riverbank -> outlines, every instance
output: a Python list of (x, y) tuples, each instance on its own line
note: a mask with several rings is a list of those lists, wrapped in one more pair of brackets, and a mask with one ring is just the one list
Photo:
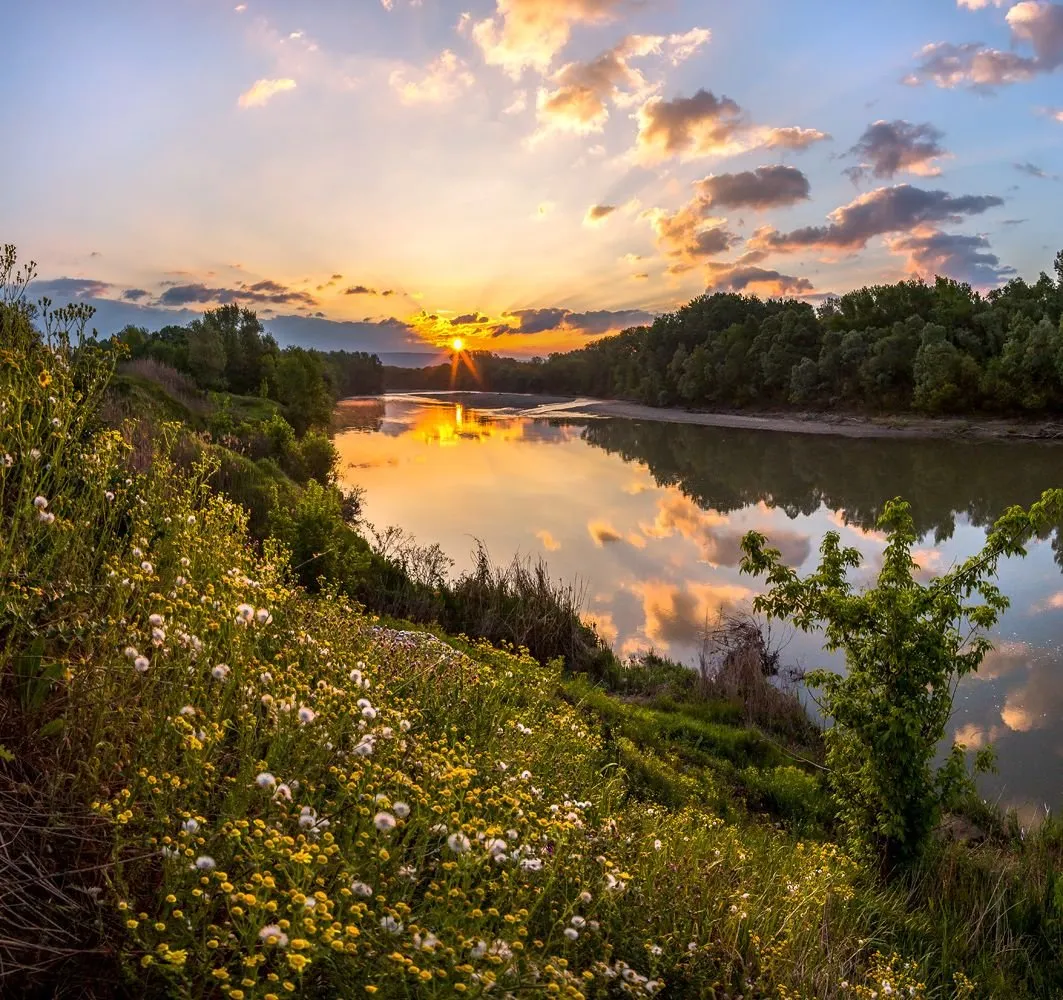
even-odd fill
[(900, 415), (869, 416), (847, 413), (799, 412), (753, 413), (699, 411), (672, 407), (653, 407), (627, 401), (529, 394), (461, 391), (386, 393), (382, 399), (459, 404), (479, 410), (485, 415), (575, 419), (618, 418), (728, 428), (861, 438), (942, 438), (978, 440), (1063, 441), (1063, 422), (998, 419), (940, 418)]

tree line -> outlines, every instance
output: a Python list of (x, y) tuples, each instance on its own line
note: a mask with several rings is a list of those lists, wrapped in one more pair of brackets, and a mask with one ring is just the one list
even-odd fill
[(169, 325), (155, 332), (129, 325), (116, 336), (127, 348), (130, 360), (150, 359), (178, 370), (201, 389), (271, 399), (282, 405), (286, 418), (301, 436), (308, 428), (327, 426), (336, 400), (348, 395), (377, 394), (383, 390), (383, 369), (378, 356), (364, 352), (333, 351), (325, 352), (299, 347), (280, 348), (253, 311), (231, 304), (209, 311), (187, 325)]
[(940, 276), (932, 283), (916, 279), (866, 287), (825, 300), (817, 307), (796, 299), (763, 299), (732, 293), (705, 294), (643, 327), (633, 328), (576, 350), (524, 362), (476, 351), (471, 367), (443, 365), (414, 370), (385, 367), (384, 386), (390, 390), (461, 388), (519, 392), (577, 394), (631, 400), (650, 405), (701, 408), (802, 408), (942, 414), (979, 413), (1038, 415), (1063, 411), (1063, 250), (1054, 259), (1054, 278), (1043, 272), (1033, 284), (1017, 278), (983, 295), (964, 283)]

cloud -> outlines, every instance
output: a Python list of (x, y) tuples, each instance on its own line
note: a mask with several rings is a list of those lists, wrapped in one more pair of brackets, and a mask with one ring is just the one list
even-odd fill
[(290, 288), (268, 279), (249, 285), (241, 285), (235, 288), (211, 287), (201, 283), (192, 283), (168, 287), (159, 297), (158, 304), (164, 306), (183, 306), (192, 304), (229, 303), (249, 304), (254, 303), (263, 303), (311, 306), (317, 302), (308, 292)]
[(621, 542), (624, 538), (623, 534), (606, 521), (595, 520), (588, 523), (588, 531), (596, 546), (600, 548), (604, 546)]
[(456, 316), (448, 321), (452, 326), (463, 325), (481, 325), (489, 322), (489, 317), (475, 312)]
[(814, 287), (810, 279), (781, 273), (776, 270), (763, 268), (755, 265), (736, 263), (709, 262), (706, 267), (709, 288), (716, 290), (725, 290), (754, 294), (766, 297), (779, 297), (806, 294), (814, 292)]
[(992, 4), (998, 7), (1002, 6), (1011, 0), (957, 0), (959, 7), (966, 8), (972, 10), (977, 10), (982, 9)]
[(508, 115), (513, 115), (521, 113), (527, 108), (527, 91), (521, 90), (516, 93), (512, 101), (509, 105), (502, 109), (502, 113)]
[(238, 98), (238, 105), (242, 108), (262, 107), (276, 94), (295, 89), (297, 85), (295, 80), (290, 78), (279, 78), (277, 79), (261, 79), (257, 81), (245, 92)]
[(935, 230), (930, 230), (908, 236), (891, 239), (888, 244), (891, 251), (908, 255), (908, 272), (930, 279), (937, 275), (945, 275), (978, 287), (993, 286), (1017, 273), (1014, 268), (1001, 266), (999, 258), (990, 251), (989, 241), (984, 236), (951, 234)]
[(462, 21), (459, 31), (470, 30), (473, 41), (480, 47), (487, 64), (501, 67), (514, 78), (518, 78), (526, 67), (546, 74), (555, 55), (568, 43), (573, 26), (580, 24), (601, 24), (615, 19), (629, 3), (625, 0), (496, 0), (496, 14), (476, 22)]
[(343, 293), (345, 295), (376, 295), (380, 293), (376, 289), (362, 285), (353, 285), (345, 289)]
[(831, 135), (816, 129), (795, 127), (783, 127), (781, 128), (768, 128), (761, 131), (759, 145), (765, 148), (781, 148), (795, 150), (803, 150), (815, 143), (831, 139)]
[(1041, 179), (1058, 180), (1058, 176), (1050, 174), (1033, 164), (1028, 162), (1016, 163), (1013, 165), (1015, 169), (1030, 176)]
[(829, 134), (817, 130), (794, 127), (777, 128), (751, 125), (738, 103), (726, 96), (717, 97), (712, 91), (700, 89), (690, 97), (679, 97), (669, 100), (655, 96), (642, 105), (636, 116), (639, 126), (635, 149), (635, 158), (645, 163), (659, 162), (674, 156), (684, 160), (707, 156), (728, 156), (758, 148), (803, 149), (816, 142), (830, 139)]
[(695, 29), (682, 35), (660, 36), (628, 35), (612, 48), (589, 62), (571, 62), (563, 66), (550, 79), (555, 88), (540, 88), (537, 99), (537, 116), (541, 128), (533, 139), (540, 139), (551, 130), (581, 134), (601, 131), (609, 115), (608, 105), (629, 106), (647, 97), (658, 89), (659, 84), (650, 84), (641, 71), (631, 65), (631, 60), (666, 53), (674, 66), (691, 56), (709, 40), (710, 34), (706, 29)]
[(613, 205), (593, 205), (588, 208), (583, 222), (588, 225), (592, 225), (600, 223), (616, 211), (618, 207)]
[(729, 209), (749, 208), (757, 210), (793, 205), (810, 197), (810, 185), (806, 176), (797, 168), (785, 165), (759, 166), (755, 170), (709, 176), (695, 183), (694, 188), (710, 207)]
[(595, 629), (599, 637), (610, 646), (615, 643), (618, 636), (618, 629), (610, 613), (602, 611), (588, 611), (581, 614), (582, 620)]
[(953, 196), (942, 190), (926, 190), (904, 184), (876, 189), (829, 213), (829, 225), (804, 227), (785, 234), (773, 229), (760, 229), (752, 236), (748, 245), (753, 250), (768, 252), (793, 252), (807, 249), (824, 250), (857, 250), (866, 247), (868, 241), (875, 236), (913, 230), (917, 227), (940, 222), (960, 222), (964, 216), (981, 214), (991, 208), (1003, 205), (1003, 198), (986, 195)]
[(53, 279), (35, 280), (29, 287), (29, 292), (36, 297), (75, 299), (103, 296), (114, 286), (110, 283), (96, 279), (63, 277)]
[(882, 179), (889, 179), (903, 171), (922, 176), (938, 176), (941, 172), (940, 167), (932, 161), (950, 154), (939, 144), (944, 134), (929, 123), (915, 124), (902, 120), (887, 121), (879, 120), (868, 126), (858, 142), (848, 152), (860, 158), (860, 164), (845, 171), (856, 182), (868, 175)]
[[(640, 526), (644, 535), (651, 538), (666, 538), (676, 534), (697, 545), (702, 560), (713, 566), (735, 567), (740, 563), (742, 556), (741, 542), (746, 529), (733, 526), (727, 516), (713, 511), (704, 511), (683, 494), (671, 492), (658, 500), (656, 517), (653, 524)], [(799, 566), (807, 559), (811, 549), (811, 542), (807, 535), (782, 530), (770, 532), (769, 542), (783, 553), (784, 562), (792, 566)]]
[(735, 611), (740, 604), (752, 599), (753, 591), (738, 585), (689, 583), (678, 585), (652, 580), (633, 585), (630, 589), (641, 598), (645, 619), (643, 630), (648, 639), (665, 648), (674, 643), (691, 645), (697, 642), (705, 626), (712, 623), (722, 611)]
[(654, 315), (641, 310), (595, 310), (583, 312), (576, 312), (563, 308), (549, 307), (543, 308), (514, 310), (502, 314), (503, 323), (492, 333), (495, 337), (507, 334), (533, 334), (551, 331), (566, 330), (594, 335), (652, 323)]
[(561, 543), (555, 539), (551, 532), (545, 529), (540, 529), (535, 536), (542, 544), (546, 551), (557, 551), (561, 549)]
[(139, 302), (146, 298), (150, 298), (151, 294), (147, 289), (133, 289), (123, 290), (122, 299), (132, 302)]
[(409, 69), (395, 69), (390, 75), (389, 83), (397, 92), (401, 102), (408, 105), (448, 103), (458, 98), (475, 83), (475, 78), (464, 61), (449, 49), (443, 51), (425, 70), (419, 79), (409, 79)]
[(692, 96), (668, 100), (658, 97), (647, 102), (638, 111), (639, 131), (635, 146), (646, 160), (660, 160), (675, 156), (727, 155), (742, 148), (738, 138), (744, 127), (743, 112), (736, 102), (725, 96), (718, 98), (710, 91), (700, 89)]
[(930, 82), (942, 88), (966, 87), (984, 89), (1030, 80), (1039, 74), (1050, 73), (1063, 66), (1063, 4), (1045, 2), (1041, 0), (1024, 0), (1010, 8), (1006, 16), (1014, 43), (1028, 45), (1033, 51), (1033, 57), (987, 47), (980, 43), (955, 44), (946, 42), (928, 44), (917, 54), (918, 62), (914, 71), (903, 82), (914, 85)]

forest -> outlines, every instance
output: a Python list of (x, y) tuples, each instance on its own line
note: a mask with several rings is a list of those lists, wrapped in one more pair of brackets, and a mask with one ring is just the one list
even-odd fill
[(383, 375), (386, 390), (462, 388), (517, 392), (574, 394), (630, 400), (649, 405), (708, 409), (727, 408), (846, 410), (857, 412), (1037, 416), (1063, 412), (1063, 250), (1054, 260), (1054, 278), (1043, 272), (1033, 284), (1017, 278), (983, 295), (964, 283), (939, 276), (932, 284), (918, 279), (861, 288), (814, 305), (795, 299), (771, 299), (719, 292), (700, 296), (674, 312), (658, 316), (651, 325), (629, 329), (576, 350), (522, 362), (477, 350), (468, 366), (443, 365), (415, 370), (385, 367)]
[(149, 361), (175, 369), (201, 390), (262, 397), (281, 404), (286, 419), (300, 435), (313, 426), (327, 426), (335, 401), (344, 396), (379, 393), (383, 387), (381, 362), (375, 355), (362, 352), (335, 351), (325, 352), (299, 347), (280, 348), (274, 338), (267, 333), (254, 311), (231, 304), (212, 310), (185, 326), (169, 325), (155, 332), (129, 325), (116, 335), (127, 350), (127, 359), (136, 369), (136, 362)]

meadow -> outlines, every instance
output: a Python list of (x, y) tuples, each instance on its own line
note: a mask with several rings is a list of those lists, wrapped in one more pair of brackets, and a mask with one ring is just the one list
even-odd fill
[(107, 424), (115, 353), (83, 335), (88, 317), (74, 309), (36, 315), (10, 291), (0, 313), (0, 702), (0, 993), (13, 996), (153, 996), (271, 1000), (282, 997), (633, 996), (742, 998), (1049, 997), (1063, 992), (1063, 891), (1058, 882), (1063, 835), (1051, 821), (1034, 833), (984, 806), (979, 844), (936, 839), (919, 864), (888, 875), (843, 844), (825, 792), (821, 734), (789, 715), (759, 716), (740, 691), (702, 690), (676, 666), (647, 661), (597, 676), (573, 673), (562, 660), (377, 615), (325, 576), (308, 589), (285, 539), (251, 535), (248, 510), (212, 485), (220, 458), (208, 448), (191, 456), (180, 448), (181, 424), (160, 424), (150, 451), (130, 423)]

